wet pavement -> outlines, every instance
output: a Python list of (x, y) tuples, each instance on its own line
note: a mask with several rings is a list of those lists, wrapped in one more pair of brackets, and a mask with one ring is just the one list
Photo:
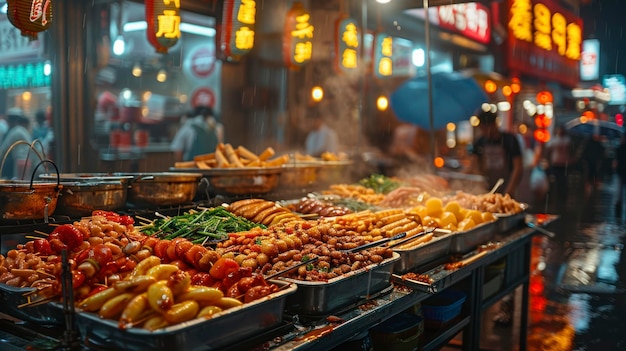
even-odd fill
[[(623, 247), (626, 240), (626, 210), (616, 211), (615, 206), (617, 194), (617, 176), (607, 175), (593, 186), (586, 186), (579, 175), (571, 174), (566, 198), (556, 198), (550, 194), (544, 199), (523, 199), (532, 204), (530, 212), (559, 214), (560, 218), (546, 228), (555, 233), (555, 237), (538, 236), (534, 238), (531, 269), (529, 316), (528, 350), (606, 351), (626, 350), (626, 257)], [(500, 308), (496, 305), (487, 312), (481, 347), (487, 350), (517, 350), (519, 314), (515, 316), (512, 327), (495, 326), (492, 320)], [(516, 295), (516, 312), (521, 308), (519, 291)]]

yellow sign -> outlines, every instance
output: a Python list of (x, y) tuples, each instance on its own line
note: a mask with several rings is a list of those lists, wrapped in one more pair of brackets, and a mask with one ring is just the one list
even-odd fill
[(377, 75), (383, 77), (387, 77), (393, 75), (393, 62), (392, 58), (393, 50), (393, 39), (392, 37), (382, 33), (379, 33), (376, 38), (376, 50), (375, 54), (376, 70)]
[(340, 19), (337, 24), (336, 54), (337, 59), (336, 63), (340, 71), (347, 71), (355, 69), (358, 67), (358, 57), (359, 37), (358, 28), (353, 20), (348, 17)]
[(508, 25), (513, 36), (517, 39), (531, 43), (540, 48), (549, 51), (555, 49), (558, 54), (573, 60), (580, 60), (582, 39), (582, 31), (581, 27), (578, 23), (574, 22), (569, 23), (565, 15), (557, 11), (553, 11), (549, 6), (544, 3), (540, 2), (533, 3), (533, 0), (512, 0), (510, 8), (510, 17)]
[(158, 16), (158, 30), (156, 34), (155, 34), (157, 38), (163, 37), (168, 38), (180, 38), (180, 27), (181, 19), (176, 10), (164, 10), (162, 14)]

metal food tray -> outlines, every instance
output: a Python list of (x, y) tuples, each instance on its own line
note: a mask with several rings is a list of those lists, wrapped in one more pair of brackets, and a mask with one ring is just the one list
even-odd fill
[(463, 254), (475, 249), (478, 245), (486, 243), (493, 239), (498, 229), (497, 227), (498, 219), (494, 221), (482, 223), (471, 229), (466, 231), (454, 232), (452, 234), (449, 253), (454, 254)]
[(518, 227), (523, 226), (525, 222), (526, 210), (528, 209), (528, 205), (524, 203), (520, 204), (522, 211), (518, 213), (512, 214), (494, 213), (494, 215), (497, 219), (497, 230), (501, 233), (507, 232)]
[(278, 184), (279, 177), (282, 171), (282, 167), (255, 167), (233, 168), (213, 168), (209, 169), (187, 168), (175, 168), (171, 167), (169, 171), (178, 172), (196, 172), (201, 173), (207, 180), (209, 184), (209, 192), (218, 195), (241, 195), (262, 194), (267, 193), (275, 189)]
[(27, 298), (24, 294), (33, 292), (36, 288), (20, 288), (11, 286), (4, 284), (0, 284), (0, 312), (4, 313), (24, 321), (44, 325), (60, 325), (64, 323), (64, 318), (62, 310), (52, 307), (50, 303), (20, 308), (19, 306), (28, 302)]
[(355, 303), (384, 289), (389, 286), (394, 265), (401, 257), (394, 251), (392, 256), (377, 264), (373, 264), (363, 268), (323, 282), (319, 281), (305, 281), (282, 277), (280, 279), (298, 284), (296, 293), (288, 297), (286, 308), (289, 312), (300, 313), (308, 315), (319, 315), (326, 314)]
[(81, 337), (87, 344), (109, 350), (115, 349), (128, 351), (149, 350), (216, 350), (238, 341), (269, 329), (282, 323), (286, 297), (293, 294), (297, 289), (297, 285), (282, 281), (271, 280), (281, 288), (279, 291), (262, 298), (224, 311), (213, 315), (211, 319), (199, 318), (186, 322), (153, 331), (140, 328), (119, 329), (117, 320), (101, 319), (97, 314), (84, 312), (76, 312), (77, 324)]
[(453, 233), (435, 231), (434, 233), (433, 239), (423, 244), (411, 249), (400, 249), (394, 248), (394, 251), (400, 255), (400, 260), (395, 263), (393, 272), (403, 274), (442, 257), (448, 255), (451, 244)]

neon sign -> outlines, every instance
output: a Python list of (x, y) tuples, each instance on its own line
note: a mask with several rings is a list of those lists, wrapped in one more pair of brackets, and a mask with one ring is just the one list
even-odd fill
[(145, 8), (146, 14), (146, 19), (148, 26), (147, 31), (148, 41), (155, 47), (157, 52), (162, 53), (167, 53), (168, 49), (176, 44), (181, 35), (180, 28), (181, 19), (180, 14), (180, 0), (146, 0)]
[(226, 58), (234, 58), (248, 53), (254, 47), (256, 16), (256, 0), (227, 0), (224, 2), (223, 15), (223, 22), (220, 27), (220, 48), (222, 55)]
[(301, 66), (312, 58), (312, 41), (314, 30), (314, 26), (310, 24), (310, 15), (300, 2), (295, 2), (292, 8), (288, 11), (283, 34), (283, 57), (285, 62), (289, 67), (294, 68)]
[(336, 28), (335, 51), (335, 67), (341, 72), (346, 72), (355, 70), (358, 66), (358, 57), (359, 37), (358, 28), (354, 20), (350, 18), (342, 18), (338, 20)]

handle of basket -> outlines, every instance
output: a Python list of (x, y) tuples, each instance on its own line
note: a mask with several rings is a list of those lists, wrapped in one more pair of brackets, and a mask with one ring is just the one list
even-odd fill
[[(45, 158), (35, 149), (34, 148), (33, 144), (30, 144), (24, 140), (19, 140), (15, 142), (7, 149), (7, 150), (3, 156), (2, 162), (0, 165), (0, 176), (1, 176), (6, 160), (8, 156), (14, 148), (18, 145), (24, 144), (28, 146), (29, 146), (30, 150), (29, 151), (33, 151), (38, 157), (42, 162)], [(27, 156), (27, 161), (30, 154), (30, 152), (29, 152)]]
[(33, 189), (33, 183), (35, 175), (37, 170), (42, 164), (46, 163), (50, 163), (55, 169), (57, 176), (57, 188), (59, 187), (60, 183), (60, 176), (58, 168), (54, 162), (50, 160), (41, 160), (35, 167), (31, 176), (30, 183), (30, 188)]

